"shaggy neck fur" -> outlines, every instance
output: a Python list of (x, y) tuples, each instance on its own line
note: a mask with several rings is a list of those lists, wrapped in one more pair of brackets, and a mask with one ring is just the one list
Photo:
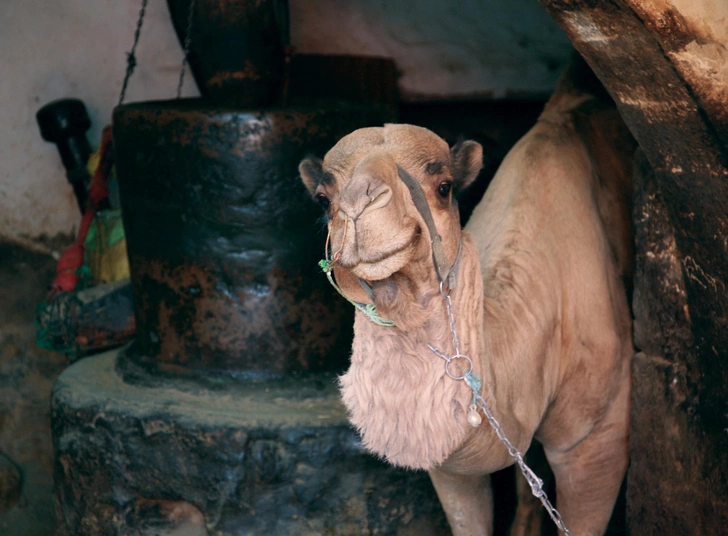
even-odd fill
[[(445, 373), (445, 360), (435, 355), (427, 346), (428, 342), (449, 355), (453, 353), (452, 340), (445, 303), (441, 296), (428, 248), (404, 269), (374, 286), (375, 302), (382, 315), (395, 321), (398, 327), (381, 327), (369, 321), (359, 312), (356, 316), (351, 368), (339, 379), (343, 401), (349, 411), (351, 421), (361, 433), (364, 446), (393, 464), (416, 469), (429, 469), (442, 464), (463, 442), (471, 429), (466, 422), (467, 409), (472, 402), (472, 393), (464, 382), (454, 380)], [(461, 352), (470, 356), (475, 364), (475, 372), (482, 375), (479, 359), (481, 354), (483, 325), (483, 290), (477, 253), (469, 236), (463, 232), (463, 242), (457, 283), (452, 298)]]

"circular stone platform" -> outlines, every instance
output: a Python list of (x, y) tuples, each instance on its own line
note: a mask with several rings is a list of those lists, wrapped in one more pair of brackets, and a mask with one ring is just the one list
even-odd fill
[(156, 380), (159, 384), (125, 383), (117, 369), (117, 351), (84, 359), (65, 370), (57, 381), (52, 394), (52, 428), (55, 452), (56, 536), (125, 535), (323, 535), (449, 535), (447, 524), (427, 474), (396, 470), (364, 453), (339, 401), (334, 374), (308, 375), (304, 378), (240, 384), (232, 382), (206, 387), (186, 380)]

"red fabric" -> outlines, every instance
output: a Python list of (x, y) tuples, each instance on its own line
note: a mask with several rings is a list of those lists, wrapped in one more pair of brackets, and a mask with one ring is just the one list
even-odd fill
[(51, 295), (60, 292), (66, 292), (74, 290), (80, 277), (75, 273), (85, 263), (85, 251), (84, 244), (91, 224), (100, 204), (108, 198), (108, 178), (113, 164), (112, 151), (112, 131), (111, 126), (106, 126), (103, 131), (100, 149), (100, 159), (99, 164), (90, 183), (89, 202), (81, 221), (76, 241), (65, 250), (58, 262), (56, 268), (57, 274), (51, 286)]
[(67, 248), (59, 260), (57, 266), (57, 275), (53, 282), (52, 288), (66, 292), (74, 289), (78, 281), (79, 277), (76, 273), (77, 268), (83, 264), (84, 260), (84, 249), (79, 243), (75, 243)]

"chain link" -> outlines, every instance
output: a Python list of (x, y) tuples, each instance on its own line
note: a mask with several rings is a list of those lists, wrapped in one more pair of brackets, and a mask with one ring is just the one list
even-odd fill
[(446, 304), (452, 338), (453, 346), (455, 355), (460, 355), (460, 350), (459, 346), (460, 344), (457, 334), (450, 292), (445, 293), (444, 288), (444, 283), (442, 280), (440, 283), (440, 293), (444, 300)]
[(565, 536), (572, 536), (566, 527), (561, 516), (554, 506), (552, 505), (543, 489), (543, 483), (525, 462), (522, 454), (508, 439), (500, 424), (491, 411), (485, 400), (481, 395), (477, 394), (476, 397), (477, 404), (483, 411), (489, 423), (496, 433), (499, 439), (506, 447), (510, 456), (515, 460), (520, 470), (530, 487), (532, 494), (539, 499), (558, 528), (563, 532)]
[[(451, 333), (454, 352), (453, 356), (448, 356), (430, 344), (427, 345), (434, 353), (446, 361), (446, 372), (451, 378), (464, 381), (473, 390), (474, 403), (481, 408), (498, 438), (507, 449), (508, 453), (515, 461), (528, 484), (534, 497), (539, 499), (558, 529), (562, 531), (565, 536), (571, 536), (570, 532), (566, 527), (560, 514), (549, 500), (543, 489), (543, 483), (525, 462), (522, 454), (508, 439), (498, 420), (492, 413), (487, 403), (480, 393), (481, 380), (474, 372), (471, 357), (460, 353), (460, 344), (457, 334), (450, 292), (445, 292), (444, 283), (440, 282), (440, 292), (446, 304)], [(454, 359), (466, 359), (469, 363), (469, 370), (459, 376), (454, 376), (448, 368)]]

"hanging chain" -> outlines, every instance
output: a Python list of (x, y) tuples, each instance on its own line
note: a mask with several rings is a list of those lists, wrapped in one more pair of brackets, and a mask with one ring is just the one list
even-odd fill
[[(521, 472), (529, 485), (533, 496), (540, 500), (544, 507), (555, 524), (566, 536), (571, 536), (570, 531), (566, 527), (560, 514), (551, 503), (542, 487), (543, 483), (525, 462), (523, 458), (523, 454), (508, 440), (500, 424), (491, 411), (484, 398), (479, 394), (474, 392), (477, 404), (483, 411), (488, 421), (498, 437), (506, 447), (510, 456), (515, 460), (518, 465)], [(471, 382), (466, 378), (465, 380), (469, 386)]]
[(119, 99), (118, 105), (123, 104), (128, 83), (129, 80), (136, 66), (136, 62), (135, 51), (140, 37), (140, 33), (144, 18), (148, 0), (142, 0), (142, 3), (138, 18), (134, 35), (134, 41), (131, 49), (127, 54), (127, 67)]
[(452, 341), (455, 355), (460, 355), (459, 342), (455, 325), (455, 320), (453, 312), (452, 303), (450, 292), (446, 293), (444, 291), (444, 282), (440, 282), (440, 292), (445, 301), (449, 320), (452, 337)]
[(191, 44), (191, 40), (193, 25), (194, 12), (196, 4), (196, 0), (190, 0), (190, 2), (187, 20), (187, 24), (183, 49), (183, 58), (178, 82), (176, 99), (180, 99), (185, 75), (185, 69), (187, 65), (189, 52)]
[[(515, 461), (528, 484), (534, 497), (540, 500), (549, 515), (558, 528), (566, 536), (572, 536), (566, 527), (560, 514), (551, 503), (543, 489), (543, 483), (524, 461), (523, 455), (508, 439), (500, 424), (491, 411), (487, 403), (480, 393), (482, 381), (474, 372), (472, 359), (468, 356), (460, 353), (460, 344), (457, 334), (450, 292), (445, 293), (443, 281), (440, 285), (440, 292), (446, 304), (452, 339), (454, 354), (450, 357), (428, 343), (428, 347), (437, 355), (446, 361), (446, 374), (456, 380), (463, 380), (473, 392), (473, 404), (482, 409), (489, 423), (499, 439), (507, 449), (508, 453)], [(467, 368), (459, 374), (450, 370), (450, 364), (456, 360), (467, 360)], [(470, 425), (479, 426), (480, 418)]]
[[(446, 304), (454, 352), (453, 356), (448, 356), (432, 345), (428, 343), (428, 347), (437, 355), (446, 361), (446, 372), (453, 380), (464, 380), (473, 370), (473, 364), (472, 359), (468, 356), (460, 353), (460, 343), (457, 334), (450, 293), (444, 293), (444, 282), (440, 282), (440, 292)], [(452, 362), (461, 359), (467, 362), (467, 368), (459, 374), (449, 369)]]

